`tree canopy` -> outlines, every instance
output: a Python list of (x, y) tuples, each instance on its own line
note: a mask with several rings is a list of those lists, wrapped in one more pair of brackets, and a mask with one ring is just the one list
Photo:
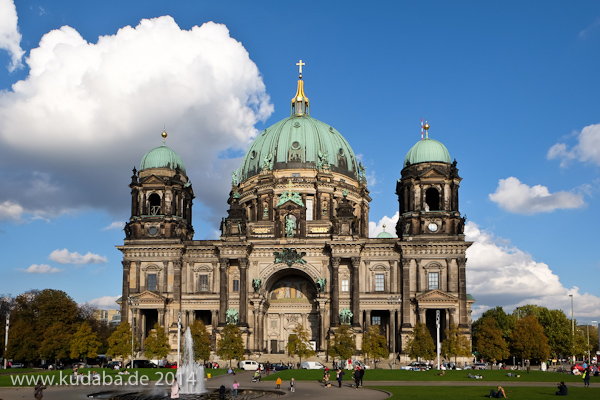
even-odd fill
[(370, 325), (368, 329), (364, 332), (362, 340), (362, 350), (365, 357), (369, 356), (374, 359), (386, 358), (389, 356), (389, 352), (385, 336), (381, 332), (381, 327), (378, 325)]
[(471, 355), (471, 345), (469, 341), (465, 336), (461, 334), (456, 324), (452, 324), (450, 328), (445, 330), (446, 339), (442, 343), (441, 353), (448, 358), (454, 356), (456, 363), (456, 358), (460, 356), (463, 357), (467, 357)]
[(335, 330), (333, 339), (329, 339), (328, 353), (331, 357), (343, 360), (347, 359), (354, 355), (356, 351), (356, 345), (349, 326), (347, 325), (342, 325)]
[(414, 327), (413, 331), (406, 347), (406, 351), (412, 359), (433, 359), (436, 354), (434, 342), (426, 325), (421, 322), (417, 322)]
[(312, 348), (308, 330), (304, 328), (302, 324), (297, 324), (294, 329), (293, 334), (289, 336), (287, 347), (288, 354), (292, 356), (298, 355), (301, 363), (303, 358), (309, 357), (317, 354)]
[(203, 322), (200, 320), (195, 320), (190, 326), (190, 332), (192, 336), (193, 341), (194, 353), (194, 358), (197, 360), (201, 360), (205, 361), (209, 359), (212, 346), (211, 345), (211, 339), (207, 329)]
[[(131, 355), (132, 345), (131, 339), (132, 337), (132, 333), (130, 325), (127, 321), (122, 321), (121, 323), (108, 339), (108, 347), (107, 354), (112, 357), (119, 357), (126, 358)], [(134, 348), (138, 347), (137, 339), (134, 338)]]
[(223, 329), (221, 333), (221, 337), (218, 343), (217, 355), (223, 359), (229, 360), (230, 366), (232, 359), (242, 360), (244, 353), (244, 347), (240, 329), (235, 324), (227, 324)]
[(548, 359), (550, 353), (550, 349), (547, 338), (543, 331), (543, 328), (536, 317), (532, 315), (527, 315), (516, 322), (515, 327), (511, 336), (511, 343), (515, 354), (524, 359), (529, 359), (544, 360)]
[(495, 318), (490, 317), (483, 320), (473, 337), (475, 345), (481, 357), (487, 360), (491, 360), (500, 361), (508, 358), (510, 354), (508, 345), (503, 336), (502, 331), (497, 325)]
[(70, 357), (75, 359), (84, 358), (94, 358), (98, 356), (98, 349), (101, 343), (96, 332), (93, 332), (91, 327), (88, 322), (85, 321), (81, 323), (79, 328), (72, 338), (70, 346)]
[(167, 356), (171, 349), (168, 338), (163, 327), (157, 322), (154, 327), (150, 332), (148, 336), (144, 342), (144, 346), (145, 356), (149, 359), (161, 359)]

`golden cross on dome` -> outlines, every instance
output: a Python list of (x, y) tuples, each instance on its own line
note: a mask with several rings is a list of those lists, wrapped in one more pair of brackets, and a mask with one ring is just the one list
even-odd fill
[(288, 184), (286, 186), (288, 187), (288, 191), (290, 195), (292, 194), (292, 190), (294, 185), (293, 184), (290, 178), (288, 181)]
[(302, 66), (307, 65), (301, 61), (303, 60), (299, 60), (299, 63), (296, 63), (297, 66), (299, 66), (299, 74), (302, 75)]

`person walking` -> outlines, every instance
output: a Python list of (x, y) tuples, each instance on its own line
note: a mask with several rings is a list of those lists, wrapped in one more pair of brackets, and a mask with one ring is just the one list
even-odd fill
[(276, 389), (280, 389), (281, 388), (281, 384), (282, 382), (281, 377), (278, 377), (276, 381)]
[(41, 379), (38, 379), (37, 383), (34, 389), (34, 396), (36, 400), (42, 400), (43, 396), (43, 390), (47, 389), (46, 388), (46, 386), (42, 384), (42, 383)]
[(293, 378), (291, 378), (290, 383), (290, 390), (291, 392), (295, 392), (295, 379)]
[(592, 370), (591, 366), (588, 366), (586, 370), (584, 371), (583, 376), (584, 383), (584, 387), (589, 387), (590, 383), (590, 378), (592, 374)]
[(233, 389), (234, 397), (236, 397), (238, 396), (238, 392), (239, 384), (236, 379), (235, 381), (234, 379), (233, 387), (232, 385)]
[(342, 384), (344, 372), (341, 368), (338, 368), (338, 370), (336, 373), (336, 378), (338, 382), (340, 389), (342, 386)]
[(357, 390), (359, 386), (360, 380), (360, 368), (361, 367), (357, 366), (354, 372), (354, 376), (355, 388)]

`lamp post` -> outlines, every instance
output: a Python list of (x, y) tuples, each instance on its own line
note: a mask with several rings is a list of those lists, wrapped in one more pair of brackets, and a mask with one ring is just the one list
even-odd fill
[(131, 362), (130, 367), (133, 368), (134, 366), (134, 335), (136, 322), (134, 310), (134, 307), (137, 303), (135, 299), (134, 300), (132, 296), (129, 296), (128, 301), (128, 303), (130, 307), (130, 311), (132, 316), (131, 333)]
[[(573, 298), (573, 294), (570, 294), (571, 302), (571, 313), (572, 331), (572, 345), (574, 346), (574, 317)], [(573, 355), (573, 362), (575, 362), (575, 355)], [(572, 348), (574, 349), (574, 347)]]
[(392, 306), (390, 311), (390, 317), (392, 328), (392, 338), (391, 343), (393, 358), (392, 365), (392, 369), (395, 369), (396, 353), (396, 349), (395, 345), (396, 339), (396, 310), (396, 306), (402, 301), (400, 296), (390, 296), (388, 300), (389, 304)]
[(7, 355), (8, 344), (9, 324), (10, 317), (10, 313), (7, 313), (6, 316), (6, 324), (5, 341), (5, 345), (3, 357), (4, 359), (4, 369), (8, 368), (7, 367), (7, 359), (6, 355)]
[(440, 368), (440, 318), (440, 310), (436, 310), (436, 346), (437, 362), (437, 366), (439, 370)]
[[(587, 324), (587, 338), (588, 356), (588, 364), (591, 364), (591, 354), (590, 349), (589, 332), (589, 324)], [(593, 325), (597, 323), (597, 321), (591, 321), (592, 326)]]
[(181, 312), (179, 312), (178, 315), (178, 327), (177, 346), (177, 369), (178, 375), (181, 370), (180, 361), (180, 350), (181, 338), (180, 340), (181, 332)]

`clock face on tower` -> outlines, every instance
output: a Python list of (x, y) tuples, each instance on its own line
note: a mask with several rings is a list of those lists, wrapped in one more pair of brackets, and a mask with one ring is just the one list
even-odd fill
[(436, 223), (432, 222), (428, 224), (428, 228), (430, 232), (436, 232), (438, 229), (438, 225)]

